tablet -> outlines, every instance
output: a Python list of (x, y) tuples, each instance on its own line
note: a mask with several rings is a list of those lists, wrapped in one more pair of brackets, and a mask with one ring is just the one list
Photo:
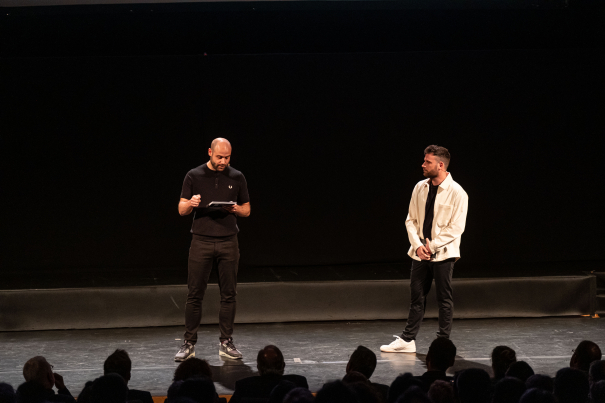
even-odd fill
[(211, 201), (213, 202), (209, 203), (208, 207), (214, 207), (233, 206), (237, 204), (238, 203), (231, 201)]

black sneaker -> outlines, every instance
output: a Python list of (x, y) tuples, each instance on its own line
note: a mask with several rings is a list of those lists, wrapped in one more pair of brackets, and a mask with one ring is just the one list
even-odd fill
[(224, 356), (228, 358), (235, 359), (242, 359), (242, 355), (233, 344), (233, 340), (234, 339), (230, 338), (227, 340), (222, 341), (219, 345), (219, 355)]
[(192, 344), (188, 341), (186, 341), (180, 348), (176, 355), (175, 356), (174, 360), (178, 362), (181, 362), (186, 360), (192, 357), (195, 357), (195, 354), (194, 345)]

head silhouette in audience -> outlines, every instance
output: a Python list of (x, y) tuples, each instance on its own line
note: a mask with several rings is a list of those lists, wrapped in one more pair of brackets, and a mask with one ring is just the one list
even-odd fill
[(43, 356), (37, 356), (28, 360), (23, 367), (23, 376), (26, 381), (33, 381), (38, 383), (46, 389), (52, 389), (55, 384), (55, 379), (52, 367)]
[(398, 398), (397, 403), (432, 403), (421, 387), (416, 386), (412, 386), (406, 390), (403, 395)]
[(347, 364), (346, 369), (347, 374), (353, 371), (358, 372), (362, 374), (369, 380), (374, 372), (377, 362), (376, 354), (366, 347), (360, 345), (352, 354)]
[(417, 386), (421, 388), (424, 386), (422, 382), (414, 377), (411, 373), (406, 373), (399, 376), (394, 380), (390, 386), (388, 393), (387, 403), (392, 403), (396, 402), (398, 398), (404, 394), (406, 390), (413, 386)]
[(115, 373), (122, 376), (127, 385), (131, 378), (131, 371), (132, 363), (128, 354), (125, 350), (118, 349), (105, 360), (103, 367), (105, 376), (111, 373)]
[(494, 374), (494, 380), (498, 380), (504, 377), (509, 367), (512, 363), (516, 362), (516, 355), (515, 351), (511, 348), (506, 346), (497, 346), (492, 350), (491, 359), (492, 363), (492, 367)]
[(99, 377), (93, 381), (90, 393), (90, 399), (91, 403), (125, 403), (127, 400), (128, 390), (126, 382), (122, 376), (114, 373), (113, 373)]
[(267, 345), (257, 353), (257, 367), (259, 376), (252, 376), (237, 380), (233, 392), (230, 402), (235, 403), (263, 399), (269, 399), (270, 395), (273, 390), (281, 381), (286, 380), (292, 382), (298, 387), (303, 387), (308, 389), (308, 382), (304, 376), (293, 374), (284, 374), (285, 366), (285, 361), (282, 353), (279, 348), (273, 345)]
[(2, 382), (0, 382), (0, 403), (15, 403), (16, 399), (16, 394), (13, 387), (10, 385), (6, 383)]
[(440, 337), (433, 340), (430, 346), (426, 358), (427, 371), (438, 371), (445, 372), (449, 368), (454, 365), (457, 350), (456, 347), (450, 339)]
[(389, 386), (378, 383), (371, 383), (370, 378), (374, 373), (377, 363), (376, 354), (366, 347), (360, 345), (352, 354), (347, 364), (346, 371), (347, 375), (342, 379), (346, 383), (351, 383), (351, 381), (348, 377), (353, 371), (362, 374), (367, 380), (369, 386), (379, 397), (380, 401), (385, 401), (387, 398)]
[(456, 378), (456, 389), (460, 403), (489, 403), (491, 399), (491, 391), (492, 387), (491, 380), (488, 373), (482, 369), (474, 368), (463, 370)]
[(605, 360), (597, 360), (592, 362), (589, 368), (589, 380), (591, 384), (605, 379)]
[(526, 382), (528, 378), (535, 374), (532, 368), (527, 362), (523, 361), (518, 361), (511, 364), (506, 372), (506, 377), (512, 377), (516, 378), (520, 380), (524, 383)]
[(526, 390), (526, 386), (523, 381), (515, 377), (508, 377), (500, 379), (494, 386), (493, 394), (492, 399), (492, 403), (517, 403)]
[[(28, 360), (23, 367), (23, 375), (26, 381), (31, 382), (36, 382), (44, 388), (45, 392), (45, 400), (55, 402), (75, 403), (75, 399), (71, 395), (64, 383), (63, 377), (57, 373), (53, 373), (52, 364), (51, 366), (43, 356), (37, 356)], [(57, 388), (59, 394), (55, 394), (53, 387)]]
[(324, 385), (317, 393), (315, 401), (317, 403), (360, 403), (356, 393), (344, 383), (339, 380), (331, 382)]
[(269, 396), (268, 403), (282, 403), (286, 395), (292, 390), (296, 388), (296, 385), (292, 382), (286, 380), (282, 380), (274, 387)]
[(284, 375), (285, 363), (283, 355), (279, 348), (273, 345), (268, 345), (259, 351), (257, 357), (257, 367), (258, 371), (261, 376), (268, 375)]
[(573, 368), (563, 368), (558, 371), (555, 378), (554, 387), (554, 394), (557, 399), (558, 403), (583, 403), (587, 401), (589, 392), (589, 384), (587, 376), (584, 372)]
[(604, 403), (605, 401), (605, 380), (601, 380), (592, 384), (591, 388), (590, 389), (590, 393), (591, 399), (593, 403)]
[(435, 380), (428, 391), (428, 396), (433, 403), (454, 403), (454, 392), (453, 387), (450, 382), (441, 380)]
[[(104, 376), (112, 373), (120, 375), (128, 386), (131, 376), (132, 362), (127, 352), (121, 349), (117, 349), (105, 360), (103, 368), (104, 370)], [(127, 400), (135, 400), (140, 401), (143, 403), (153, 403), (153, 399), (150, 393), (146, 391), (142, 391), (134, 389), (129, 389), (128, 392)]]
[(546, 375), (536, 374), (529, 377), (526, 381), (526, 385), (527, 389), (538, 388), (546, 391), (553, 394), (554, 388), (554, 380), (550, 377)]
[(194, 377), (184, 381), (179, 388), (177, 394), (178, 398), (184, 397), (192, 400), (198, 403), (214, 402), (216, 395), (216, 391), (213, 383), (209, 378), (203, 377)]
[(518, 403), (557, 403), (555, 398), (553, 394), (546, 391), (542, 389), (536, 388), (531, 388), (524, 393)]
[(602, 358), (602, 354), (600, 349), (598, 345), (591, 341), (584, 340), (576, 347), (570, 361), (570, 367), (576, 369), (583, 371), (587, 373), (589, 370), (591, 363)]
[[(184, 381), (182, 380), (178, 380), (180, 381), (174, 381), (170, 386), (167, 391), (167, 397), (165, 403), (171, 403), (175, 401), (178, 397), (178, 392), (180, 388)], [(191, 360), (191, 357), (190, 359), (187, 360)]]
[(90, 403), (91, 401), (91, 392), (93, 381), (87, 381), (84, 387), (78, 396), (77, 402), (80, 403)]
[(305, 388), (297, 387), (289, 392), (284, 398), (283, 403), (310, 403), (314, 402), (315, 398), (309, 390)]
[(174, 373), (173, 381), (183, 381), (190, 378), (195, 377), (199, 377), (203, 376), (212, 379), (212, 372), (210, 367), (206, 360), (201, 359), (197, 358), (191, 358), (179, 364)]

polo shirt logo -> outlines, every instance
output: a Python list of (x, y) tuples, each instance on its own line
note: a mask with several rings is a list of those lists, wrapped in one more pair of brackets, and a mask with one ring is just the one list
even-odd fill
[(232, 185), (229, 185), (229, 189), (232, 189)]

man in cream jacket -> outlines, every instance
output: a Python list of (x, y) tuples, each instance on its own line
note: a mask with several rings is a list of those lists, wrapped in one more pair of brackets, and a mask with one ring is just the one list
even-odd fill
[(453, 180), (452, 176), (447, 170), (450, 160), (450, 152), (445, 148), (431, 144), (424, 152), (423, 174), (427, 179), (420, 181), (413, 190), (406, 222), (406, 227), (411, 246), (408, 253), (414, 260), (412, 264), (410, 285), (411, 293), (411, 303), (406, 327), (401, 336), (393, 336), (397, 339), (388, 345), (380, 346), (383, 352), (416, 352), (415, 340), (422, 322), (426, 305), (426, 299), (434, 278), (439, 310), (439, 329), (436, 336), (449, 338), (452, 326), (453, 310), (453, 296), (451, 282), (455, 262), (460, 258), (460, 248), (461, 236), (464, 231), (468, 206), (468, 196), (461, 186)]

